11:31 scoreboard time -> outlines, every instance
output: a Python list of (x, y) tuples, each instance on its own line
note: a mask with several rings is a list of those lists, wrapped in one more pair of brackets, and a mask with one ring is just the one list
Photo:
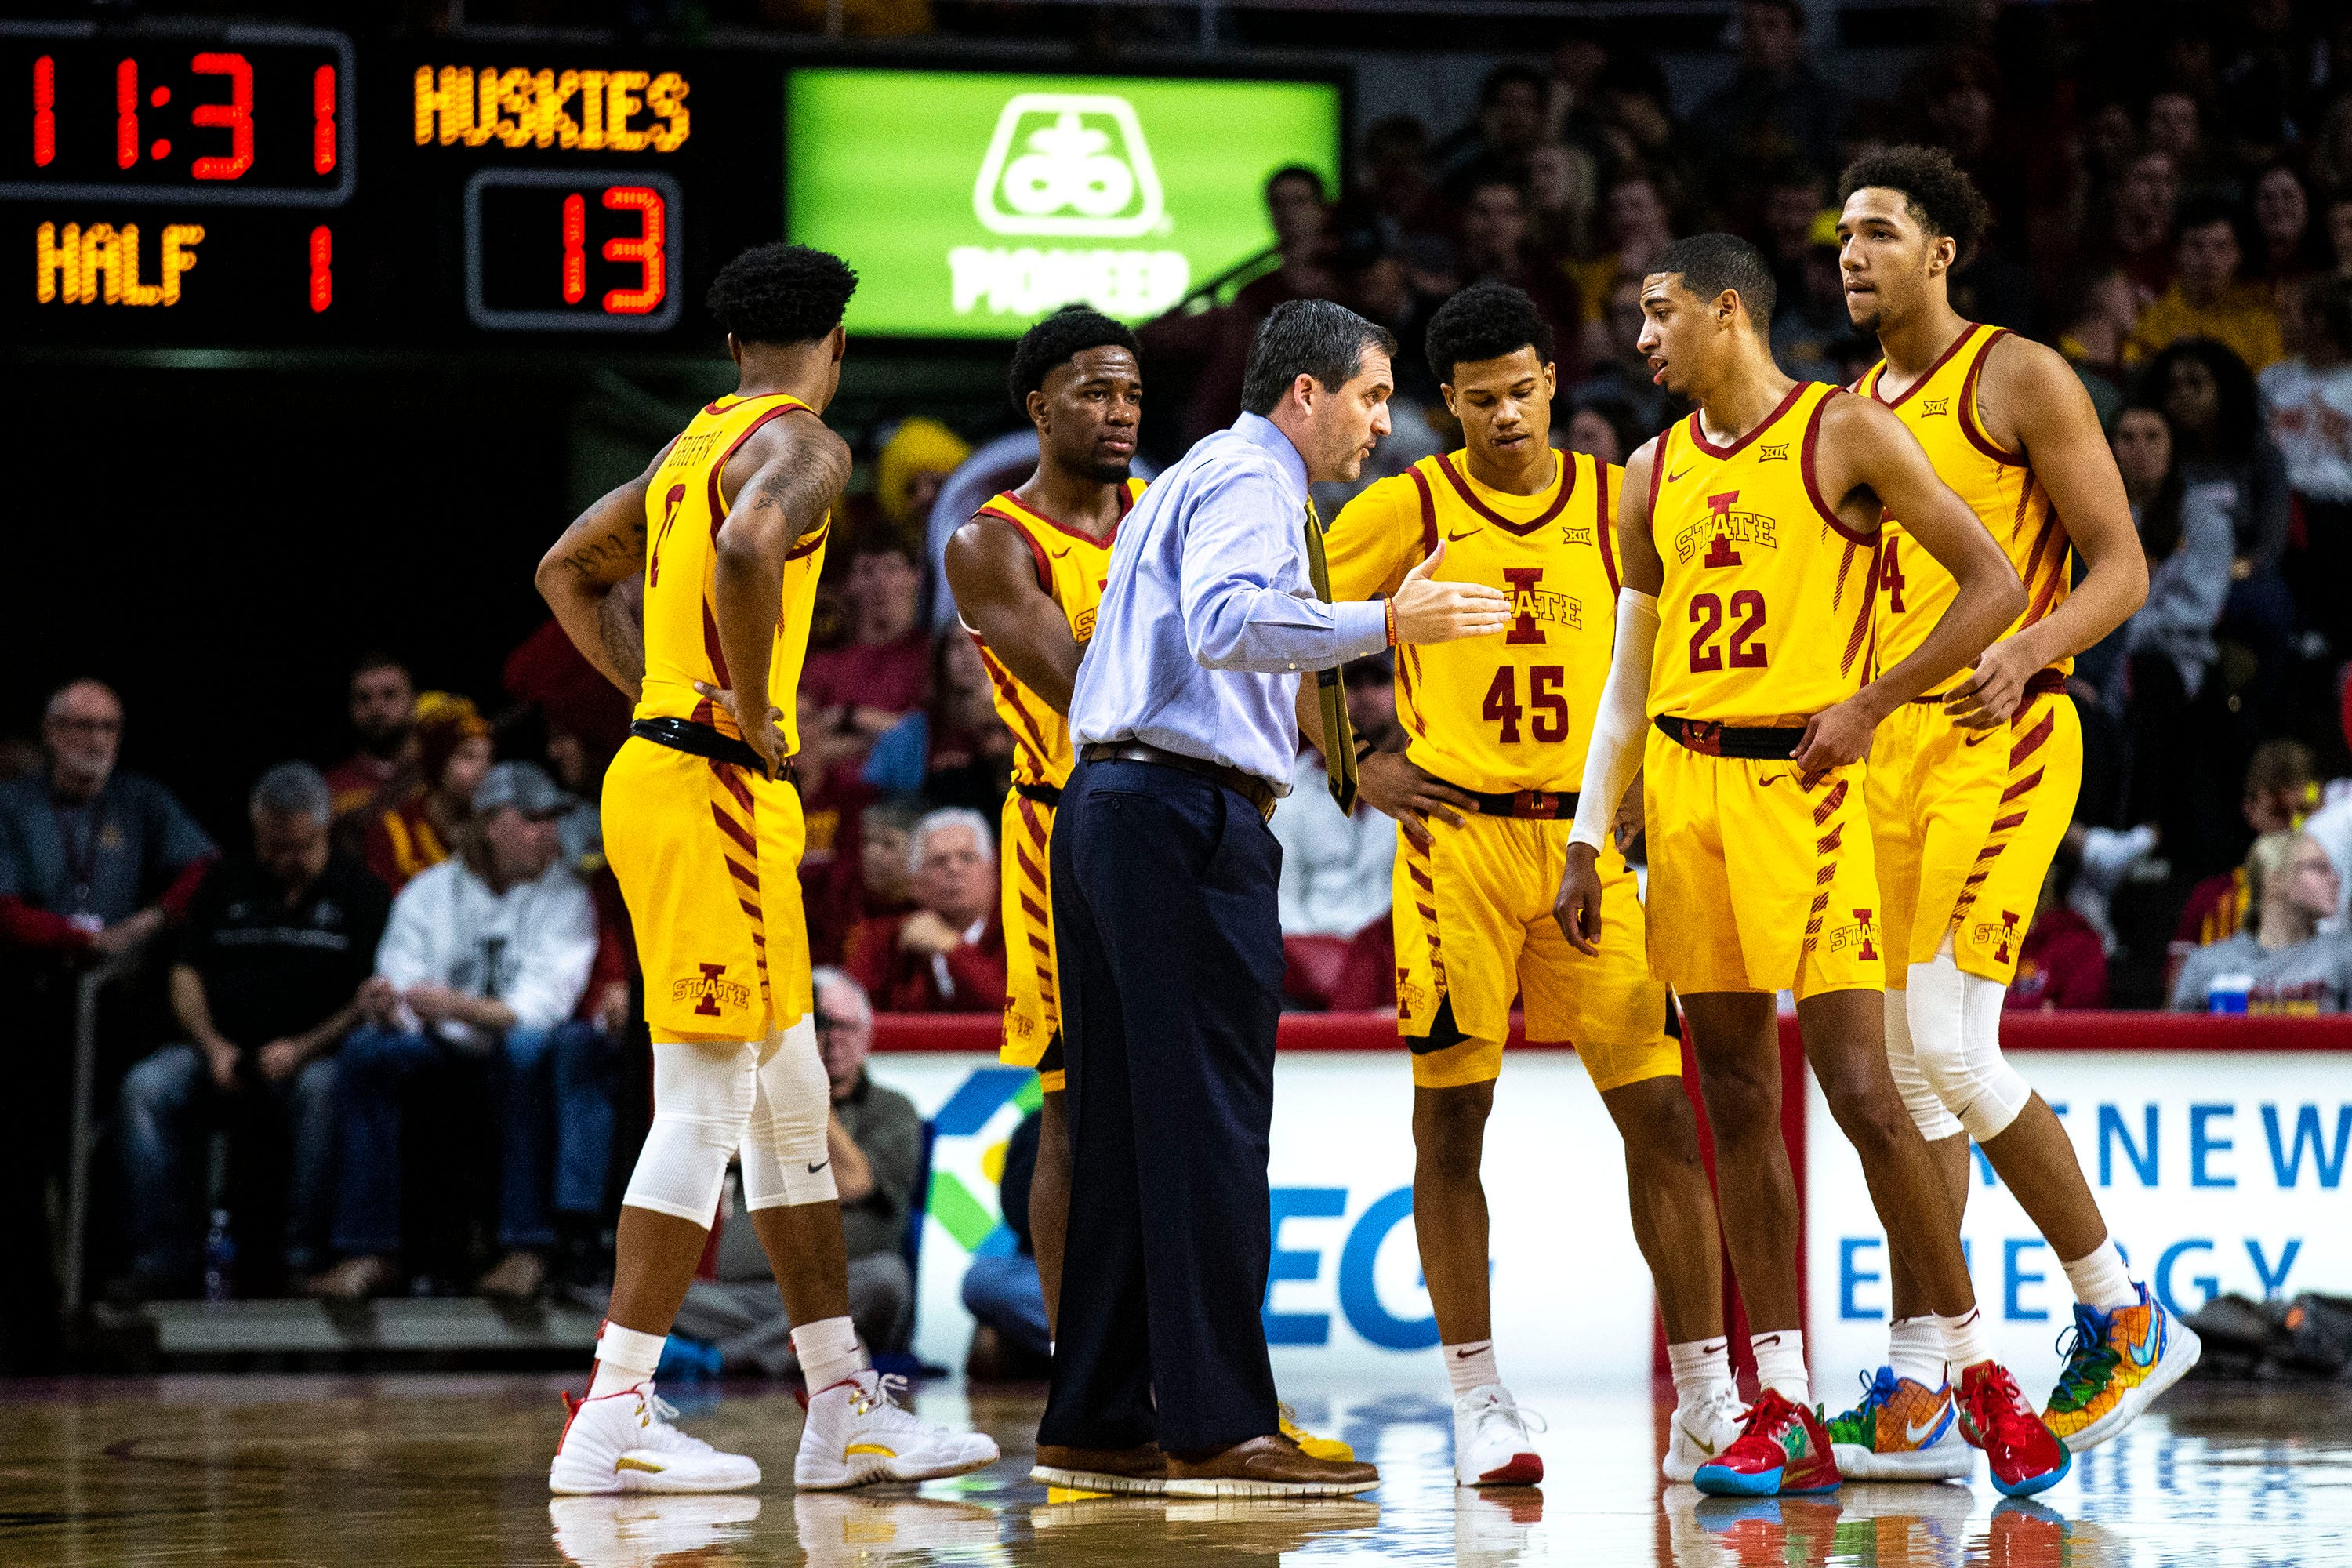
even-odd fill
[(273, 26), (0, 23), (0, 246), (19, 258), (0, 273), (0, 319), (15, 342), (124, 346), (415, 345), (569, 339), (605, 348), (706, 349), (684, 308), (734, 250), (781, 235), (781, 91), (775, 69), (692, 52), (361, 40), (333, 30)]

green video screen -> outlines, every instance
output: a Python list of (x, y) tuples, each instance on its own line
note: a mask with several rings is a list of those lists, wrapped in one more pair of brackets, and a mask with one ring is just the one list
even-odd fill
[(1274, 243), (1261, 189), (1273, 170), (1295, 163), (1317, 169), (1337, 191), (1341, 103), (1337, 85), (1317, 82), (810, 68), (789, 73), (786, 194), (790, 238), (842, 255), (862, 277), (845, 323), (853, 331), (922, 337), (1011, 338), (1058, 306), (1077, 300), (1131, 321), (1163, 312), (1193, 288)]

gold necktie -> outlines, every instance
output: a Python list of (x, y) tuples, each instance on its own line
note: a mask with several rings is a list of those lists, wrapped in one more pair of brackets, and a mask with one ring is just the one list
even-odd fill
[[(1335, 668), (1316, 672), (1324, 740), (1323, 751), (1330, 793), (1343, 813), (1351, 815), (1358, 793), (1358, 765), (1355, 737), (1349, 718), (1340, 668)], [(1305, 537), (1311, 584), (1320, 599), (1328, 604), (1331, 595), (1323, 528), (1311, 498), (1306, 504)]]

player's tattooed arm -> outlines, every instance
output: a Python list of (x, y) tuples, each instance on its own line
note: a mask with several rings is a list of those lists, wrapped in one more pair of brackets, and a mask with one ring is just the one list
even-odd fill
[[(2087, 393), (2062, 355), (2042, 344), (2008, 334), (1989, 352), (1979, 380), (1979, 406), (1992, 439), (2022, 457), (2049, 497), (2057, 523), (2086, 565), (2085, 574), (2063, 605), (1988, 648), (1969, 678), (1949, 694), (1945, 709), (1969, 729), (1989, 729), (2008, 721), (2022, 699), (2026, 681), (2061, 658), (2084, 651), (2117, 627), (2146, 601), (2148, 571), (2116, 465)], [(2038, 600), (2066, 567), (2062, 552), (2053, 552), (2027, 589)]]
[(732, 491), (730, 510), (714, 540), (713, 617), (732, 689), (723, 696), (746, 740), (767, 763), (772, 775), (780, 776), (789, 753), (769, 691), (770, 662), (781, 610), (786, 561), (819, 535), (850, 474), (851, 459), (847, 444), (815, 418), (785, 417), (763, 426), (721, 472), (722, 497)]
[(1973, 510), (1937, 474), (1923, 447), (1894, 413), (1866, 396), (1833, 395), (1822, 412), (1819, 437), (1811, 454), (1818, 489), (1851, 537), (1874, 529), (1882, 509), (1902, 518), (1906, 532), (1952, 574), (1958, 585), (1954, 601), (1919, 647), (1853, 696), (1810, 718), (1793, 758), (1810, 784), (1834, 768), (1854, 763), (1865, 755), (1877, 723), (1897, 708), (1949, 678), (1979, 657), (2026, 605), (2016, 572)]
[(945, 574), (963, 624), (978, 634), (992, 656), (1057, 712), (1066, 716), (1082, 651), (1059, 605), (1040, 584), (1036, 562), (1013, 525), (997, 517), (975, 516), (950, 536), (944, 556)]
[(534, 576), (537, 587), (571, 640), (587, 660), (634, 701), (643, 679), (642, 633), (634, 596), (623, 597), (619, 586), (643, 575), (646, 543), (646, 494), (652, 477), (671, 448), (667, 443), (641, 475), (606, 493), (578, 516), (544, 555)]

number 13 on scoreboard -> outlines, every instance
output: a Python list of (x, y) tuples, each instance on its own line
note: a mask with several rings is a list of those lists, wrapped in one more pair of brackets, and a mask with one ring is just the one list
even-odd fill
[(672, 282), (682, 236), (682, 202), (678, 187), (669, 176), (651, 172), (489, 168), (473, 174), (464, 192), (467, 298), (468, 317), (484, 329), (549, 331), (660, 331), (677, 321), (681, 303)]

